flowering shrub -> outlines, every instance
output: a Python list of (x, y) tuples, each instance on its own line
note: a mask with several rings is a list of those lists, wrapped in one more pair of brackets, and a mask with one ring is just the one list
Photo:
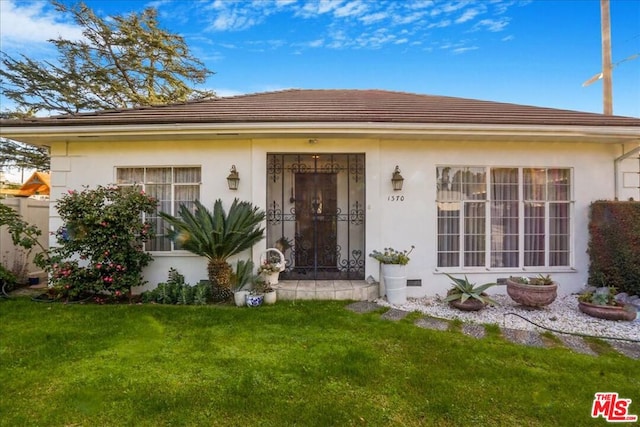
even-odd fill
[(65, 225), (54, 233), (59, 246), (52, 248), (48, 253), (48, 259), (41, 257), (38, 263), (51, 274), (51, 286), (57, 293), (57, 297), (72, 298), (89, 293), (106, 292), (116, 298), (130, 293), (132, 287), (143, 285), (142, 269), (151, 262), (152, 256), (144, 251), (144, 243), (153, 237), (151, 225), (141, 220), (141, 213), (151, 214), (155, 211), (157, 202), (139, 189), (132, 187), (124, 188), (99, 186), (93, 190), (85, 188), (82, 192), (71, 191), (57, 202), (56, 207)]
[(368, 256), (372, 257), (378, 261), (383, 264), (396, 264), (405, 265), (409, 262), (410, 258), (407, 256), (413, 251), (414, 247), (413, 244), (409, 250), (398, 251), (392, 248), (384, 248), (383, 252), (376, 250), (372, 251), (372, 253)]

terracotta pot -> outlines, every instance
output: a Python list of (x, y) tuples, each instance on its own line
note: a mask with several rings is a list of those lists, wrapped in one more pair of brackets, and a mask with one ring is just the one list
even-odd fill
[(537, 285), (523, 284), (507, 279), (507, 294), (517, 303), (525, 306), (534, 307), (542, 307), (550, 304), (557, 298), (557, 284), (555, 283), (548, 285)]
[(485, 307), (487, 304), (474, 298), (470, 298), (463, 302), (459, 300), (450, 301), (449, 304), (454, 307), (461, 310), (466, 311), (478, 311)]
[(637, 315), (637, 311), (635, 309), (631, 310), (626, 309), (625, 306), (618, 306), (600, 305), (579, 301), (579, 310), (584, 313), (593, 317), (608, 320), (618, 320), (631, 321), (635, 319)]

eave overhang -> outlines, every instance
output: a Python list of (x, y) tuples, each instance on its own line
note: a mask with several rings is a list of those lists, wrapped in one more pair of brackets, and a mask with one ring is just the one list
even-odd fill
[(555, 142), (584, 142), (614, 144), (640, 141), (640, 127), (618, 126), (527, 125), (393, 123), (375, 122), (299, 122), (281, 123), (265, 122), (261, 123), (194, 123), (122, 125), (68, 126), (23, 126), (0, 127), (0, 136), (6, 138), (36, 145), (47, 146), (54, 142), (127, 141), (206, 140), (268, 138), (305, 138), (309, 137), (346, 138), (410, 139), (425, 140), (506, 141)]

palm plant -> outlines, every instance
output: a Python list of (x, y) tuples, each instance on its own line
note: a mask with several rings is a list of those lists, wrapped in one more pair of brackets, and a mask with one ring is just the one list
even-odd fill
[(171, 227), (168, 237), (183, 249), (204, 257), (208, 258), (208, 277), (212, 287), (213, 300), (217, 302), (229, 299), (233, 296), (230, 286), (232, 270), (231, 266), (227, 261), (230, 257), (250, 248), (264, 237), (264, 229), (259, 226), (265, 218), (265, 212), (254, 206), (250, 202), (240, 201), (236, 198), (226, 213), (219, 198), (214, 204), (213, 213), (196, 200), (193, 212), (182, 204), (177, 217), (161, 211), (160, 216), (168, 222)]

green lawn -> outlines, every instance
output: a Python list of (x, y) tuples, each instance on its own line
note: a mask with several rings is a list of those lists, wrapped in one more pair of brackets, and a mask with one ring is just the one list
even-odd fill
[(602, 418), (595, 420), (589, 417), (594, 393), (601, 391), (619, 392), (620, 397), (633, 399), (630, 413), (640, 415), (640, 363), (611, 351), (598, 357), (580, 355), (563, 348), (539, 349), (512, 344), (500, 338), (495, 327), (483, 341), (468, 337), (456, 330), (444, 332), (421, 329), (413, 325), (417, 313), (397, 323), (381, 319), (379, 313), (357, 314), (345, 309), (346, 302), (280, 302), (274, 306), (251, 309), (228, 306), (76, 305), (36, 303), (26, 299), (0, 301), (0, 426), (212, 426), (216, 425), (311, 426), (468, 426), (567, 426), (608, 425)]

